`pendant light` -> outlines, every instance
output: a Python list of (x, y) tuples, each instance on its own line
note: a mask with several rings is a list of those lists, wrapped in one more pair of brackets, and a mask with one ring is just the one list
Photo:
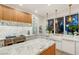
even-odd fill
[(48, 13), (46, 13), (46, 16), (48, 20)]
[(55, 12), (56, 16), (55, 20), (55, 24), (57, 24), (58, 23), (57, 18), (57, 12), (58, 10), (56, 8)]
[(56, 17), (54, 19), (54, 36), (56, 32), (56, 24), (58, 23), (57, 18), (57, 8), (55, 11), (55, 15)]
[(23, 4), (19, 4), (19, 6), (23, 6)]
[(71, 11), (72, 4), (69, 4), (69, 16), (70, 14), (68, 21), (68, 22), (72, 22)]
[(49, 9), (49, 5), (48, 3), (47, 10), (46, 17), (48, 21), (48, 17)]

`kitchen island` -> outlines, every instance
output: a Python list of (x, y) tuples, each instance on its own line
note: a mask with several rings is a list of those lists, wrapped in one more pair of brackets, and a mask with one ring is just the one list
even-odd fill
[(58, 35), (51, 35), (50, 39), (53, 39), (56, 44), (56, 49), (71, 55), (79, 55), (79, 36), (71, 35), (62, 35), (64, 34), (60, 35), (56, 34)]
[(55, 55), (55, 50), (56, 52), (55, 45), (55, 44), (53, 40), (51, 40), (43, 38), (38, 38), (36, 39), (30, 40), (20, 43), (9, 46), (4, 47), (0, 48), (0, 55)]

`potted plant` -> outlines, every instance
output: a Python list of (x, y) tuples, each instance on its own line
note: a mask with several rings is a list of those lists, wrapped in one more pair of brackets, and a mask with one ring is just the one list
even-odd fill
[(79, 26), (73, 25), (71, 26), (69, 26), (69, 28), (73, 35), (74, 35), (74, 33), (78, 27)]
[(52, 32), (53, 27), (51, 26), (47, 26), (47, 30), (50, 35)]

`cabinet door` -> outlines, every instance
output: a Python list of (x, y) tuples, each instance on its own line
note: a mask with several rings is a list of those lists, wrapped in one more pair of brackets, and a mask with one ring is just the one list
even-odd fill
[(11, 21), (13, 18), (12, 12), (13, 13), (11, 8), (10, 8), (3, 6), (3, 20), (6, 20)]
[(18, 22), (18, 18), (20, 18), (18, 16), (19, 12), (17, 10), (13, 10), (13, 20), (14, 22)]
[(19, 22), (24, 22), (24, 16), (22, 12), (18, 11), (16, 11), (16, 21)]
[(77, 42), (76, 43), (76, 55), (79, 55), (79, 41)]
[(32, 23), (32, 16), (29, 14), (23, 13), (25, 14), (21, 14), (23, 15), (22, 18), (23, 16), (22, 20), (24, 21), (21, 22), (28, 23)]
[(32, 16), (31, 13), (28, 17), (28, 23), (32, 23)]
[(27, 15), (28, 14), (24, 13), (24, 22), (27, 23)]
[(24, 16), (24, 13), (22, 11), (20, 14), (20, 22), (24, 22), (23, 23), (25, 22)]
[(13, 9), (12, 12), (13, 12), (12, 15), (13, 16), (12, 21), (14, 21), (15, 23), (16, 19), (16, 10)]
[(30, 15), (26, 14), (27, 17), (26, 22), (29, 23), (29, 16)]
[(2, 6), (0, 4), (0, 19), (2, 19)]
[(75, 42), (71, 40), (62, 40), (62, 49), (63, 51), (68, 53), (71, 54), (75, 54)]
[(29, 14), (27, 16), (27, 23), (32, 23), (32, 16), (33, 15)]
[(16, 12), (15, 20), (16, 19), (15, 21), (20, 22), (20, 13), (21, 12), (17, 11)]
[(18, 20), (18, 11), (15, 10), (15, 14), (14, 19), (16, 20), (13, 20), (17, 22)]
[(56, 49), (61, 50), (62, 50), (62, 41), (57, 40), (55, 41), (56, 45)]

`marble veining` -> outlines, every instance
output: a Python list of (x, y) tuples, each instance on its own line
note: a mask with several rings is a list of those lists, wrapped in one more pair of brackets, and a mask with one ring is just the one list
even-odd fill
[(0, 55), (35, 55), (41, 53), (42, 50), (43, 52), (43, 50), (48, 48), (49, 47), (53, 44), (54, 44), (54, 41), (53, 40), (49, 40), (44, 38), (38, 38), (33, 40), (27, 41), (22, 43), (16, 44), (13, 45), (0, 48)]

